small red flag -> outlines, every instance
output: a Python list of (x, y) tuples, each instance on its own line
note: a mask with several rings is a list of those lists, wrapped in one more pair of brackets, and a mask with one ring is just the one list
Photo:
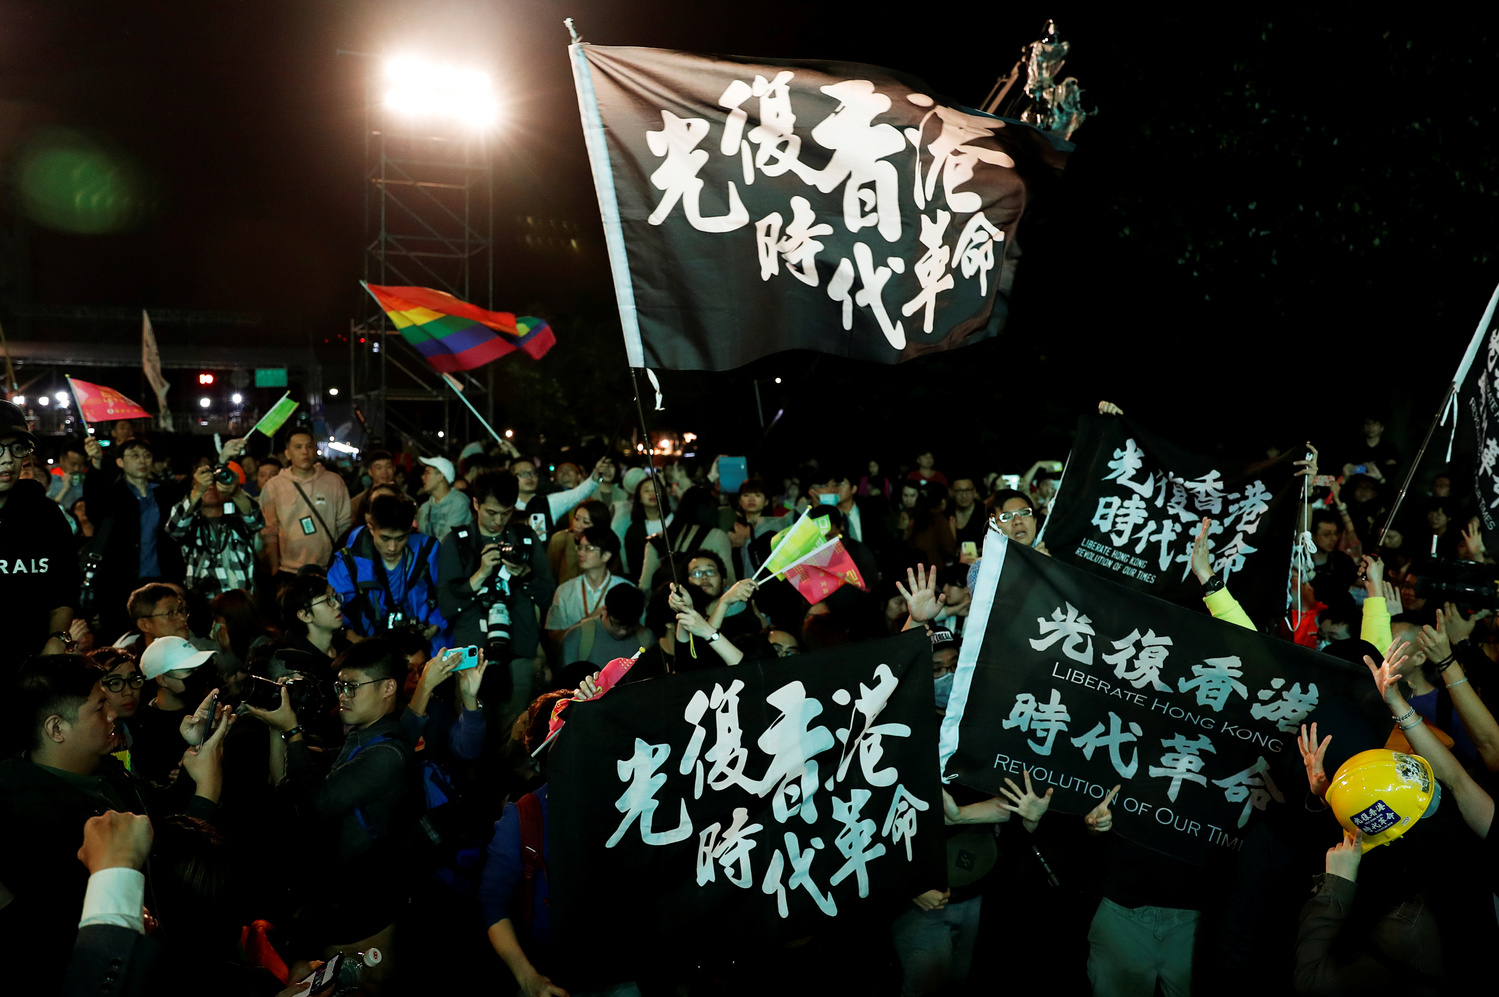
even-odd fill
[(80, 416), (85, 422), (94, 423), (123, 419), (152, 418), (151, 414), (113, 388), (79, 380), (69, 377), (68, 380), (78, 405)]
[(825, 545), (817, 552), (785, 571), (784, 578), (789, 582), (812, 604), (820, 602), (842, 585), (849, 584), (864, 590), (868, 589), (851, 556), (840, 540), (836, 539)]

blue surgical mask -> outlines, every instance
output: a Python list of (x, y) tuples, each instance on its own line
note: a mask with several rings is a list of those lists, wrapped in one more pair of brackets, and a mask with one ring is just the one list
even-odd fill
[(949, 672), (936, 679), (934, 683), (935, 689), (935, 696), (937, 709), (946, 712), (953, 685), (954, 673)]

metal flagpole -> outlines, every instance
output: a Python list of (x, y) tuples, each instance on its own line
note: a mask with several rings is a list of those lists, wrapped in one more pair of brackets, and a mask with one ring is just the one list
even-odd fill
[(70, 392), (73, 396), (79, 419), (84, 428), (85, 436), (92, 436), (93, 432), (84, 416), (83, 406), (78, 396), (70, 375), (64, 375), (68, 383)]
[[(1375, 539), (1375, 553), (1377, 557), (1387, 532), (1391, 527), (1418, 469), (1422, 458), (1438, 426), (1444, 422), (1449, 410), (1453, 418), (1453, 431), (1455, 435), (1458, 414), (1455, 400), (1478, 352), (1499, 303), (1499, 287), (1495, 288), (1483, 317), (1477, 327), (1455, 374), (1446, 391), (1386, 518)], [(1448, 454), (1450, 460), (1450, 443)]]
[(442, 378), (460, 399), (479, 422), (503, 448), (505, 441), (484, 418), (475, 407), (465, 396), (458, 382), (450, 374), (442, 373)]

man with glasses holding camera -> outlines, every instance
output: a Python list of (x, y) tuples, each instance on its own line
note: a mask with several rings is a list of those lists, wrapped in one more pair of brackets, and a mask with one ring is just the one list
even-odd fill
[(78, 594), (78, 575), (74, 541), (66, 513), (54, 502), (48, 500), (41, 482), (21, 479), (22, 462), (34, 451), (37, 442), (21, 409), (9, 401), (0, 401), (0, 594), (7, 609), (13, 652), (18, 662), (36, 654), (64, 653), (71, 642), (68, 635)]
[(475, 512), (474, 522), (454, 528), (441, 543), (438, 554), (438, 604), (451, 624), (454, 646), (482, 645), (487, 660), (512, 676), (506, 712), (518, 712), (527, 705), (540, 644), (539, 613), (551, 603), (556, 587), (543, 545), (516, 514), (520, 483), (509, 471), (488, 471), (475, 478), (470, 490)]
[(405, 658), (391, 641), (379, 638), (357, 643), (335, 661), (338, 714), (349, 733), (325, 777), (308, 747), (302, 724), (284, 687), (279, 707), (271, 711), (247, 703), (246, 710), (280, 735), (272, 739), (272, 771), (286, 771), (286, 788), (300, 801), (297, 812), (311, 815), (324, 833), (313, 838), (334, 842), (327, 858), (327, 881), (336, 887), (311, 901), (300, 917), (296, 932), (305, 948), (365, 941), (387, 953), (391, 951), (392, 923), (406, 891), (399, 875), (407, 865), (401, 854), (415, 825), (420, 802), (414, 794), (415, 752), (399, 721), (400, 694), (407, 670)]
[[(167, 525), (167, 533), (181, 545), (186, 563), (186, 586), (209, 600), (226, 591), (252, 588), (256, 556), (255, 537), (264, 528), (264, 519), (258, 507), (243, 490), (240, 470), (227, 464), (205, 465), (195, 469), (191, 492), (171, 509)], [(237, 443), (242, 448), (243, 440), (232, 441), (226, 450)]]

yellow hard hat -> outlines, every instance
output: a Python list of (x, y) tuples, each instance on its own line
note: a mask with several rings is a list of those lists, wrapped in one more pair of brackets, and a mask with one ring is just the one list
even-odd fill
[(1440, 787), (1428, 762), (1422, 757), (1379, 748), (1361, 752), (1348, 759), (1334, 775), (1325, 798), (1340, 824), (1348, 831), (1363, 834), (1363, 852), (1401, 837), (1419, 820), (1435, 811), (1440, 801)]

